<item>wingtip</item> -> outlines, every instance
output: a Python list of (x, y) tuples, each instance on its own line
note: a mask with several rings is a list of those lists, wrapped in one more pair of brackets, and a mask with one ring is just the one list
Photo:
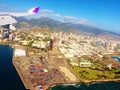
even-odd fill
[(33, 11), (33, 13), (38, 13), (38, 12), (40, 8), (37, 6)]
[(34, 14), (38, 13), (38, 12), (40, 8), (38, 5), (37, 7), (35, 7), (29, 10), (28, 12)]

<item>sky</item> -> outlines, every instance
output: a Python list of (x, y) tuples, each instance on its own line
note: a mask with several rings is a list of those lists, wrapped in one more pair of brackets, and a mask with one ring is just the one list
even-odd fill
[(108, 30), (118, 32), (120, 32), (120, 0), (0, 0), (0, 12), (25, 12), (31, 8), (36, 7), (34, 6), (39, 6), (40, 8), (40, 12), (36, 15), (30, 17), (32, 17), (36, 18), (43, 17), (47, 17), (52, 18), (56, 20), (58, 20), (62, 22), (68, 22), (76, 24), (82, 24), (95, 26), (99, 28)]

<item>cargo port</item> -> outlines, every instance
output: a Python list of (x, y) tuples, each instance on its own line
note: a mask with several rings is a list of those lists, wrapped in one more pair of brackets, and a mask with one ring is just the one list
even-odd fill
[[(24, 51), (23, 53), (24, 50), (20, 49), (16, 49), (16, 47), (14, 53), (13, 61), (12, 61), (21, 79), (23, 83), (26, 88), (26, 89), (35, 90), (41, 90), (39, 89), (41, 85), (42, 90), (46, 90), (50, 88), (50, 86), (57, 84), (60, 84), (73, 82), (77, 82), (77, 79), (75, 75), (68, 69), (70, 67), (67, 67), (65, 62), (63, 58), (60, 57), (60, 58), (53, 57), (55, 53), (52, 51), (48, 53), (50, 54), (46, 53), (39, 53), (36, 55), (32, 54), (26, 55)], [(22, 53), (22, 56), (18, 55), (18, 53), (19, 51), (19, 54)]]

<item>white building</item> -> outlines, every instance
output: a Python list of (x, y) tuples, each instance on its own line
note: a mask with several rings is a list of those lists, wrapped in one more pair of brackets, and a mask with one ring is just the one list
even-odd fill
[(79, 62), (80, 67), (90, 67), (92, 63), (90, 61), (86, 60), (80, 60), (80, 64)]
[(26, 56), (26, 51), (22, 49), (15, 49), (14, 54), (15, 57), (22, 56)]
[(39, 42), (34, 42), (32, 45), (32, 47), (42, 48), (46, 48), (47, 44), (48, 43), (41, 41), (37, 41)]

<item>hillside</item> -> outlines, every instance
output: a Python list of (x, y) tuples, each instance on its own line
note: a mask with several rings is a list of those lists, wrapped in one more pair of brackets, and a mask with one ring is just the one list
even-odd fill
[(21, 17), (17, 18), (19, 17), (15, 17), (15, 18), (18, 22), (17, 27), (19, 28), (21, 25), (22, 22), (22, 26), (25, 27), (31, 27), (35, 26), (45, 28), (49, 28), (53, 30), (57, 30), (68, 31), (72, 31), (73, 30), (87, 33), (91, 33), (95, 35), (99, 35), (108, 33), (109, 34), (116, 35), (120, 35), (120, 34), (106, 30), (101, 29), (93, 26), (81, 24), (77, 24), (67, 23), (63, 23), (59, 21), (54, 20), (49, 18), (45, 18), (44, 16), (44, 18), (32, 19), (29, 20), (25, 18)]

